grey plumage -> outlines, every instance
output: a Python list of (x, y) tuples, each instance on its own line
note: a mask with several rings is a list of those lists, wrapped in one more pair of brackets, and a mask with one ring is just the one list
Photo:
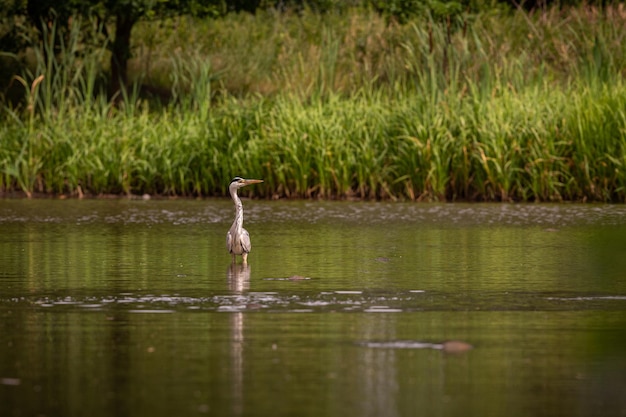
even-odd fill
[(243, 263), (247, 263), (247, 256), (251, 249), (251, 243), (249, 234), (247, 230), (243, 228), (243, 205), (237, 193), (238, 189), (248, 185), (264, 182), (262, 180), (250, 179), (246, 179), (239, 177), (234, 177), (229, 186), (229, 191), (235, 206), (235, 219), (230, 229), (227, 234), (226, 244), (229, 252), (232, 256), (233, 263), (236, 263), (236, 255), (241, 255)]

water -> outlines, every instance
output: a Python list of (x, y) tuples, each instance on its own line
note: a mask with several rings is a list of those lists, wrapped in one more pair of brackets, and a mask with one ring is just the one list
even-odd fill
[(243, 201), (253, 246), (248, 267), (231, 265), (224, 238), (234, 214), (230, 200), (128, 201), (0, 200), (0, 416), (184, 416), (188, 415), (279, 416), (449, 416), (626, 416), (626, 207), (615, 205), (464, 205)]

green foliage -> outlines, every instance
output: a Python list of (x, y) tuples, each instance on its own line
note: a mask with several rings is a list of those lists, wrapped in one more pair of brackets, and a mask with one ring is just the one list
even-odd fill
[(419, 200), (558, 201), (565, 200), (626, 201), (626, 88), (621, 71), (626, 65), (623, 9), (574, 9), (564, 19), (561, 10), (533, 16), (520, 11), (508, 16), (475, 15), (464, 30), (450, 31), (448, 24), (429, 16), (400, 25), (390, 25), (375, 13), (359, 11), (345, 16), (324, 16), (305, 11), (296, 16), (265, 13), (232, 16), (206, 23), (185, 19), (167, 20), (162, 26), (137, 27), (167, 54), (145, 47), (143, 80), (156, 79), (157, 74), (174, 99), (161, 107), (141, 99), (138, 87), (122, 95), (115, 106), (98, 94), (104, 49), (84, 48), (79, 32), (72, 32), (57, 56), (38, 50), (35, 70), (15, 79), (25, 87), (25, 107), (4, 107), (0, 127), (0, 189), (76, 195), (106, 193), (184, 195), (226, 195), (228, 180), (235, 175), (265, 178), (264, 185), (245, 191), (267, 197), (346, 198), (382, 198)]
[(431, 16), (436, 20), (454, 18), (458, 16), (463, 12), (464, 8), (461, 2), (457, 1), (443, 0), (398, 0), (380, 1), (372, 0), (374, 8), (387, 17), (401, 23), (405, 23), (417, 17), (424, 16)]

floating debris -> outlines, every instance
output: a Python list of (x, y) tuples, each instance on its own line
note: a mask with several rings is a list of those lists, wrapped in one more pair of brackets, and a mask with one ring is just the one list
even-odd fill
[(21, 384), (21, 380), (18, 378), (3, 377), (1, 378), (0, 379), (0, 385), (17, 386)]
[(293, 281), (308, 280), (312, 279), (311, 278), (298, 275), (293, 275), (288, 278), (288, 280)]
[(368, 308), (363, 310), (363, 312), (368, 313), (396, 313), (401, 312), (404, 310), (396, 308), (391, 308), (387, 306), (372, 306)]
[(473, 349), (473, 347), (471, 344), (461, 341), (456, 340), (447, 341), (442, 343), (440, 349), (448, 353), (461, 353)]
[(429, 349), (440, 350), (449, 353), (461, 353), (473, 349), (473, 345), (462, 341), (454, 340), (446, 341), (442, 343), (435, 343), (407, 340), (400, 340), (396, 341), (376, 342), (361, 342), (360, 345), (370, 348), (397, 349)]
[(172, 310), (168, 310), (162, 309), (164, 310), (150, 309), (131, 309), (133, 310), (128, 310), (129, 313), (153, 314), (174, 313), (176, 311)]
[(264, 281), (298, 281), (311, 280), (311, 278), (309, 277), (302, 276), (298, 275), (294, 275), (289, 277), (271, 278), (263, 278)]
[(546, 297), (546, 300), (561, 301), (583, 301), (606, 300), (622, 300), (626, 301), (626, 296), (618, 295), (613, 296), (589, 296), (567, 297)]

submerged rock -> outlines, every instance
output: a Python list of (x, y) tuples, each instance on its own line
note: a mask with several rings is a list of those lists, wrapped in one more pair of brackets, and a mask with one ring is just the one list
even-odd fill
[(442, 350), (448, 353), (459, 353), (467, 351), (473, 349), (473, 346), (470, 344), (462, 341), (454, 340), (444, 342), (440, 345)]

